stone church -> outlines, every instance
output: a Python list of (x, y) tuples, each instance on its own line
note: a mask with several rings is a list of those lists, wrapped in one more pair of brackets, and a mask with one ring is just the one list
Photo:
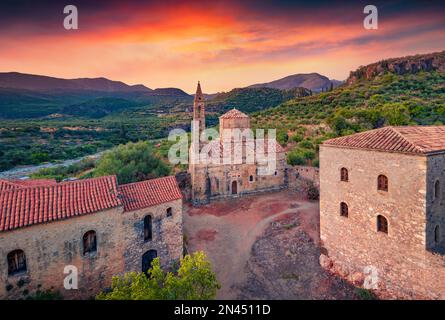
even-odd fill
[[(192, 136), (192, 143), (190, 150), (189, 172), (191, 176), (192, 192), (192, 200), (195, 205), (207, 203), (211, 200), (216, 199), (235, 197), (258, 192), (278, 190), (287, 186), (287, 170), (284, 149), (274, 140), (266, 138), (260, 143), (251, 138), (242, 137), (239, 141), (234, 143), (233, 136), (225, 136), (223, 132), (229, 132), (238, 129), (242, 132), (250, 127), (250, 120), (249, 116), (236, 109), (231, 110), (219, 117), (219, 138), (206, 143), (200, 142), (193, 143), (202, 136), (205, 129), (205, 102), (199, 81), (194, 99), (193, 118), (199, 137)], [(217, 155), (217, 161), (199, 162), (196, 155), (205, 154), (211, 157), (212, 153)], [(239, 162), (233, 160), (233, 151), (237, 149), (237, 143), (241, 152)], [(271, 154), (273, 170), (267, 170), (270, 164), (262, 160)], [(223, 158), (228, 150), (232, 158), (229, 164), (224, 162)], [(259, 157), (258, 149), (261, 143), (263, 148), (264, 157)], [(249, 154), (254, 154), (254, 158), (249, 158)]]

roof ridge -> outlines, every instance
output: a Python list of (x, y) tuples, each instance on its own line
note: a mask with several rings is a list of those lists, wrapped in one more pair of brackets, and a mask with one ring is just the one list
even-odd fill
[[(411, 145), (415, 149), (422, 153), (425, 151), (424, 149), (420, 147), (409, 139), (404, 135), (398, 131), (396, 126), (389, 126), (396, 134)], [(413, 127), (415, 127), (414, 125)]]
[(125, 186), (129, 186), (137, 184), (147, 183), (149, 181), (154, 181), (161, 180), (169, 178), (174, 178), (174, 176), (173, 175), (169, 175), (167, 176), (159, 177), (145, 180), (133, 182), (125, 184), (119, 185), (117, 186), (120, 188)]
[(18, 187), (19, 188), (15, 188), (7, 190), (0, 191), (0, 193), (22, 190), (37, 189), (48, 189), (60, 186), (72, 185), (77, 184), (101, 180), (105, 180), (110, 178), (114, 180), (116, 187), (118, 186), (117, 182), (117, 178), (116, 175), (111, 175), (107, 176), (103, 176), (91, 178), (84, 179), (80, 179), (73, 181), (67, 181), (49, 185), (42, 185), (28, 186), (24, 185), (16, 184), (13, 183), (8, 180), (2, 179), (0, 179), (0, 181), (2, 180), (14, 185)]

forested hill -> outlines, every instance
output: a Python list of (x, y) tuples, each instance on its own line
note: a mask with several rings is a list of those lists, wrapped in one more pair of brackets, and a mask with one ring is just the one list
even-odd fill
[[(318, 144), (329, 138), (384, 126), (389, 125), (399, 125), (420, 124), (424, 125), (445, 124), (445, 73), (442, 53), (420, 56), (416, 56), (415, 60), (421, 65), (426, 61), (431, 61), (428, 68), (401, 72), (400, 69), (391, 67), (387, 70), (366, 76), (363, 70), (373, 70), (380, 63), (360, 68), (352, 73), (348, 83), (331, 91), (307, 97), (293, 99), (271, 109), (253, 114), (253, 126), (264, 128), (277, 128), (280, 142), (285, 145), (289, 141), (288, 149), (300, 156), (305, 152), (309, 160), (317, 159)], [(388, 66), (404, 65), (408, 66), (413, 57), (392, 59), (388, 62)]]
[(386, 73), (393, 73), (398, 75), (411, 74), (416, 74), (422, 71), (429, 72), (434, 71), (445, 72), (445, 51), (437, 52), (438, 53), (423, 54), (398, 58), (387, 59), (365, 66), (360, 67), (355, 71), (351, 71), (350, 75), (346, 81), (346, 83), (351, 84), (361, 80), (371, 80)]

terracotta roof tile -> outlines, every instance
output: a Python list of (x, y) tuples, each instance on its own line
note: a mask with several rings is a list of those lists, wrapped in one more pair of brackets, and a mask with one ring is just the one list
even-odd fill
[(165, 177), (127, 184), (119, 186), (119, 190), (124, 207), (124, 211), (130, 211), (150, 207), (163, 203), (179, 199), (182, 199), (182, 194), (174, 176)]
[(61, 220), (77, 216), (89, 214), (119, 206), (121, 202), (118, 197), (117, 182), (115, 176), (107, 176), (98, 178), (88, 179), (43, 186), (12, 188), (7, 191), (0, 192), (0, 232), (11, 230), (28, 226), (38, 224)]
[(249, 118), (249, 116), (238, 110), (234, 108), (221, 116), (220, 119), (228, 119), (245, 118)]
[(57, 183), (55, 179), (39, 179), (17, 180), (8, 180), (0, 179), (0, 192), (3, 191), (14, 189), (23, 188), (23, 187), (44, 186), (54, 185)]
[(386, 127), (328, 140), (322, 144), (329, 146), (337, 146), (341, 147), (366, 149), (391, 152), (396, 152), (414, 154), (428, 154), (440, 152), (445, 152), (445, 126), (407, 126), (403, 127)]

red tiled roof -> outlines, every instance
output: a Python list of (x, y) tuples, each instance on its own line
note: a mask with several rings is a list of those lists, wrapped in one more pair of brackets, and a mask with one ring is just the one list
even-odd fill
[(61, 220), (77, 216), (89, 214), (119, 206), (121, 202), (118, 197), (117, 183), (115, 175), (104, 177), (67, 182), (45, 186), (13, 188), (8, 191), (0, 192), (0, 232), (11, 230), (32, 225)]
[(249, 118), (249, 116), (238, 110), (234, 108), (221, 116), (220, 119), (227, 119), (244, 118)]
[(415, 154), (428, 154), (440, 152), (445, 152), (445, 126), (407, 126), (403, 127), (386, 127), (355, 134), (338, 138), (327, 140), (323, 144), (329, 146), (336, 146), (350, 148), (356, 148), (392, 152)]
[(130, 211), (149, 207), (182, 198), (181, 192), (174, 176), (168, 176), (161, 178), (153, 179), (140, 182), (132, 183), (119, 186), (122, 201), (124, 205), (124, 211)]
[(25, 187), (42, 186), (46, 186), (53, 185), (57, 183), (55, 179), (40, 179), (18, 180), (6, 180), (0, 179), (0, 192), (8, 190), (21, 188)]
[(0, 192), (15, 189), (19, 188), (21, 187), (17, 185), (6, 180), (0, 180)]

